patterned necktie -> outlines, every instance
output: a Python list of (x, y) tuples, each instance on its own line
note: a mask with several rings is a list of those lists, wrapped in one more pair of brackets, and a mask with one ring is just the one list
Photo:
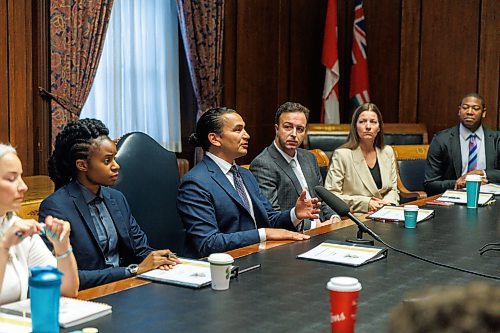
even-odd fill
[(469, 144), (469, 150), (468, 165), (467, 172), (474, 170), (476, 170), (477, 166), (478, 151), (477, 140), (476, 142), (477, 135), (473, 133), (468, 136)]
[(244, 183), (236, 165), (233, 165), (230, 170), (230, 171), (233, 175), (234, 184), (235, 188), (238, 193), (238, 194), (242, 200), (244, 207), (248, 210), (246, 211), (250, 212), (250, 205), (247, 196), (246, 196)]

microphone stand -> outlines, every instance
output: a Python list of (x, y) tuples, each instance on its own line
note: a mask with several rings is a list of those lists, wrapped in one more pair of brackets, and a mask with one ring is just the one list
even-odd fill
[[(350, 219), (355, 222), (358, 227), (358, 229), (356, 239), (346, 239), (346, 242), (357, 244), (364, 245), (374, 246), (374, 240), (366, 239), (363, 238), (363, 233), (365, 232), (372, 236), (373, 237), (372, 232), (370, 232), (371, 230), (369, 229), (351, 213), (350, 212), (347, 214)], [(378, 238), (378, 234), (377, 237), (374, 237), (376, 240)]]

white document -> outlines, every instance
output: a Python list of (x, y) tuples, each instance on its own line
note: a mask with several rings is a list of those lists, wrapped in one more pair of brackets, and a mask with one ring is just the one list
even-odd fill
[(190, 287), (199, 288), (210, 284), (211, 282), (210, 263), (202, 261), (180, 258), (182, 264), (177, 264), (174, 268), (168, 271), (157, 269), (138, 275), (138, 277), (154, 281)]
[(489, 183), (485, 185), (481, 185), (480, 189), (480, 193), (486, 193), (496, 195), (500, 195), (500, 184), (497, 184)]
[[(442, 194), (443, 195), (436, 200), (438, 201), (451, 202), (455, 203), (466, 204), (467, 202), (467, 193), (464, 191), (447, 190)], [(484, 205), (494, 197), (493, 194), (479, 193), (478, 205)]]
[(0, 313), (0, 333), (10, 333), (14, 332), (19, 333), (28, 333), (32, 331), (32, 326), (30, 318), (26, 318), (15, 315), (6, 314), (4, 313)]
[(302, 254), (298, 255), (298, 258), (343, 264), (353, 266), (358, 266), (376, 260), (380, 259), (386, 256), (387, 250), (388, 249), (368, 246), (354, 245), (348, 245), (341, 242), (327, 241)]
[[(107, 304), (70, 298), (62, 297), (60, 298), (59, 321), (60, 326), (64, 328), (84, 323), (104, 316), (112, 312), (112, 307)], [(0, 307), (0, 311), (5, 312), (23, 317), (30, 314), (30, 299), (26, 299), (24, 300), (3, 305)]]
[[(404, 208), (402, 207), (388, 206), (384, 206), (376, 212), (368, 216), (369, 218), (380, 221), (391, 222), (404, 221)], [(427, 219), (431, 218), (434, 214), (434, 210), (426, 209), (418, 209), (417, 222), (420, 222)]]

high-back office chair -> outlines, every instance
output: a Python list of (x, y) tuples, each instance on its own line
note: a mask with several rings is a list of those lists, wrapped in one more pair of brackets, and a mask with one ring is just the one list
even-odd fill
[(184, 244), (185, 230), (177, 212), (176, 203), (179, 184), (179, 173), (176, 155), (164, 148), (153, 139), (144, 133), (138, 132), (132, 132), (121, 137), (118, 142), (116, 159), (121, 168), (119, 177), (114, 187), (123, 193), (130, 205), (132, 213), (135, 218), (148, 237), (149, 243), (154, 249), (162, 249), (167, 248), (181, 255)]
[[(334, 150), (346, 142), (350, 128), (350, 124), (329, 124), (309, 123), (307, 126), (307, 131), (303, 146), (308, 149), (322, 149), (330, 159)], [(428, 144), (428, 137), (426, 125), (417, 123), (384, 123), (384, 138), (385, 144), (394, 145), (405, 145)]]
[(331, 160), (323, 150), (319, 149), (312, 149), (308, 151), (311, 152), (315, 157), (318, 164), (319, 169), (324, 183), (326, 176)]
[(423, 185), (426, 160), (429, 147), (429, 145), (392, 145), (397, 163), (398, 187), (400, 193), (401, 204), (402, 203), (427, 197)]

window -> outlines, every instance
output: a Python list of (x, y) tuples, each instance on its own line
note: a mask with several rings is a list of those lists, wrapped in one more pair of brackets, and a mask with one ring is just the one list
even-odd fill
[(80, 118), (96, 118), (102, 120), (110, 130), (110, 137), (115, 138), (132, 131), (146, 132), (168, 150), (181, 152), (180, 99), (179, 95), (178, 26), (176, 0), (116, 0), (113, 6), (103, 51), (92, 88), (81, 114)]

